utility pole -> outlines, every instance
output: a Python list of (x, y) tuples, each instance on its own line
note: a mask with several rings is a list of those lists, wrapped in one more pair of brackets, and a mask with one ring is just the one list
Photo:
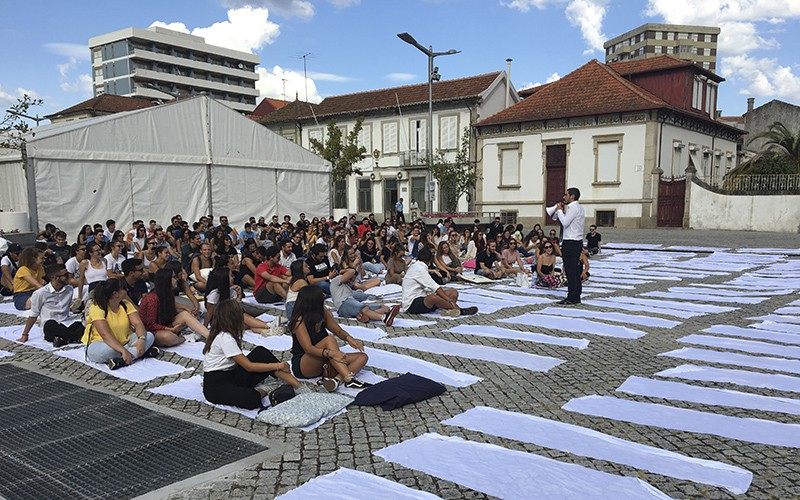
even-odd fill
[(304, 73), (305, 95), (305, 101), (308, 102), (308, 98), (307, 81), (308, 81), (307, 74), (307, 57), (312, 54), (311, 53), (307, 53), (302, 56), (304, 67)]
[(286, 85), (287, 79), (283, 78), (282, 80), (283, 84), (283, 100), (286, 101)]

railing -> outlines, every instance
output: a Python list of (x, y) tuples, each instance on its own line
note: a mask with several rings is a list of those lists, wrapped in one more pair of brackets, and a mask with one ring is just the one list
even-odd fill
[(427, 165), (427, 150), (422, 150), (420, 151), (401, 151), (399, 155), (400, 157), (400, 166), (407, 167), (423, 165)]
[(756, 191), (789, 192), (800, 192), (800, 174), (752, 174), (748, 175), (729, 176), (725, 178), (722, 183), (722, 189), (729, 191)]

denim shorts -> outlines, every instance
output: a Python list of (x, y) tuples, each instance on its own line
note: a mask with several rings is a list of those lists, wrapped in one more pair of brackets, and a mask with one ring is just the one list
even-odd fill
[(14, 305), (16, 309), (22, 311), (26, 309), (27, 300), (32, 297), (33, 291), (29, 291), (27, 292), (20, 292), (14, 293), (13, 297)]

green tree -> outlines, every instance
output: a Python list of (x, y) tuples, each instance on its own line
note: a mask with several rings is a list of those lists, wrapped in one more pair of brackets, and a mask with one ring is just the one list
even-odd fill
[(430, 171), (440, 186), (440, 193), (447, 211), (453, 213), (457, 211), (458, 201), (461, 196), (469, 193), (474, 190), (479, 179), (476, 167), (470, 159), (470, 150), (471, 136), (469, 127), (465, 127), (462, 135), (461, 146), (453, 162), (446, 161), (444, 153), (440, 151), (434, 156)]
[(766, 139), (757, 155), (746, 163), (741, 173), (759, 174), (778, 173), (795, 173), (800, 174), (800, 130), (793, 134), (786, 126), (779, 122), (775, 122), (765, 131), (755, 135), (749, 139), (748, 144), (752, 144), (756, 140)]
[(24, 135), (30, 131), (30, 127), (27, 121), (29, 111), (32, 106), (38, 106), (42, 104), (44, 100), (31, 97), (26, 93), (22, 97), (17, 99), (17, 103), (7, 110), (0, 124), (0, 148), (16, 149), (24, 151), (25, 140)]
[(350, 175), (355, 174), (359, 175), (363, 172), (355, 165), (366, 157), (367, 151), (364, 146), (358, 144), (358, 137), (363, 125), (364, 117), (356, 119), (355, 127), (344, 137), (341, 129), (337, 127), (335, 121), (330, 121), (327, 126), (327, 133), (324, 143), (316, 139), (310, 138), (311, 150), (331, 163), (332, 190), (334, 199), (334, 208), (347, 208), (345, 199), (346, 187), (346, 181)]

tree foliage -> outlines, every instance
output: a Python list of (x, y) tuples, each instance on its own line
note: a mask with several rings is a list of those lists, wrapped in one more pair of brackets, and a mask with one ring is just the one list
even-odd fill
[(30, 126), (25, 119), (25, 115), (28, 115), (31, 107), (41, 105), (43, 100), (24, 94), (22, 97), (17, 99), (17, 103), (12, 106), (8, 109), (0, 122), (0, 148), (5, 148), (23, 150), (25, 142), (24, 135), (29, 132)]
[(470, 160), (470, 148), (471, 136), (469, 127), (465, 127), (462, 135), (461, 146), (453, 162), (446, 161), (444, 153), (440, 151), (434, 156), (431, 171), (433, 176), (439, 184), (441, 193), (446, 211), (453, 213), (457, 211), (458, 201), (462, 196), (471, 192), (475, 187), (479, 178), (476, 167)]
[(329, 122), (327, 126), (327, 135), (324, 143), (316, 139), (310, 139), (311, 150), (331, 163), (332, 169), (332, 179), (334, 183), (345, 180), (354, 173), (358, 175), (362, 173), (355, 165), (366, 157), (367, 151), (363, 145), (358, 145), (358, 137), (363, 125), (364, 118), (360, 117), (356, 122), (355, 126), (345, 137), (334, 121)]

